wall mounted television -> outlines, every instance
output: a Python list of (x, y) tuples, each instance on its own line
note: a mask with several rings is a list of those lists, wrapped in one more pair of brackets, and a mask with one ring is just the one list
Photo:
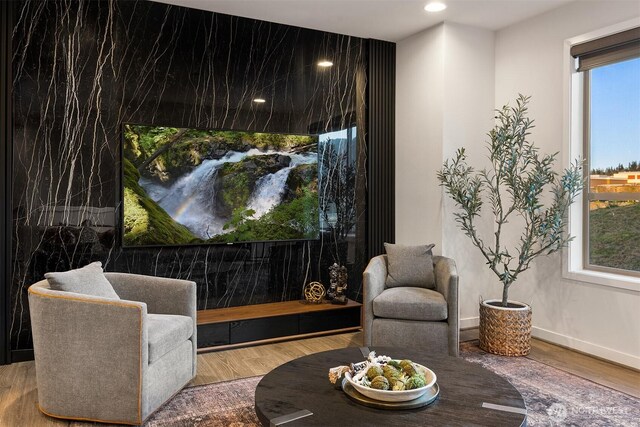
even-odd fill
[(318, 178), (318, 137), (314, 135), (302, 135), (226, 130), (214, 130), (131, 124), (123, 124), (122, 165), (123, 247), (204, 244), (300, 240), (319, 239)]

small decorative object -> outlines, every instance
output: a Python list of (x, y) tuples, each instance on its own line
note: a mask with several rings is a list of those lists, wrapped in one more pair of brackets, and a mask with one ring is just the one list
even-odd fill
[(329, 374), (329, 379), (336, 389), (341, 389), (344, 378), (346, 373), (351, 371), (351, 368), (348, 366), (338, 366), (330, 369)]
[(332, 301), (333, 304), (347, 304), (347, 299), (346, 294), (348, 273), (345, 266), (339, 266), (336, 262), (329, 268), (330, 284), (330, 289), (327, 294), (328, 298)]
[(304, 292), (305, 300), (308, 302), (317, 304), (322, 302), (322, 300), (325, 295), (325, 289), (323, 285), (319, 282), (311, 282), (304, 286)]
[[(527, 117), (527, 105), (530, 97), (519, 95), (516, 107), (505, 106), (496, 113), (497, 125), (489, 132), (488, 155), (492, 167), (477, 172), (467, 164), (464, 148), (459, 149), (452, 160), (447, 160), (437, 175), (440, 183), (459, 208), (454, 215), (460, 227), (480, 251), (489, 268), (498, 278), (503, 288), (502, 299), (481, 301), (479, 334), (480, 348), (490, 353), (509, 356), (521, 356), (529, 353), (531, 332), (531, 307), (526, 304), (508, 299), (508, 291), (520, 274), (530, 268), (534, 259), (541, 255), (549, 255), (558, 251), (572, 239), (566, 232), (568, 209), (582, 189), (583, 181), (580, 162), (574, 162), (559, 177), (553, 167), (556, 155), (542, 155), (528, 138), (533, 121)], [(482, 209), (487, 204), (495, 223), (492, 241), (479, 235), (478, 225)], [(504, 241), (518, 241), (512, 238), (506, 239), (504, 235), (518, 230), (512, 224), (521, 224), (521, 235), (518, 246), (514, 249), (506, 249)], [(547, 199), (545, 189), (549, 187), (552, 197)], [(510, 216), (520, 216), (520, 221), (513, 221)], [(504, 230), (512, 226), (508, 233)]]

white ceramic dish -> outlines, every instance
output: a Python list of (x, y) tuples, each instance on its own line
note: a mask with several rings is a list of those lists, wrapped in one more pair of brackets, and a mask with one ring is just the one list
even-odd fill
[(410, 390), (394, 391), (373, 389), (362, 385), (355, 382), (349, 373), (346, 373), (345, 377), (350, 384), (360, 393), (370, 398), (386, 402), (403, 402), (413, 400), (418, 398), (425, 394), (436, 382), (437, 377), (434, 372), (424, 366), (417, 363), (414, 363), (418, 369), (423, 371), (426, 381), (426, 386), (419, 388)]

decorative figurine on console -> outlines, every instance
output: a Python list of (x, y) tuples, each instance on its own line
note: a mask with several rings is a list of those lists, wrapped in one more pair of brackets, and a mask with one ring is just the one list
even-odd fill
[(347, 298), (345, 294), (347, 287), (347, 280), (348, 276), (346, 266), (339, 266), (336, 262), (329, 268), (330, 284), (330, 288), (327, 294), (327, 298), (330, 299), (333, 304), (347, 304)]
[(334, 263), (329, 269), (330, 287), (326, 293), (326, 299), (333, 300), (335, 297), (337, 289), (338, 271), (339, 267), (337, 263)]

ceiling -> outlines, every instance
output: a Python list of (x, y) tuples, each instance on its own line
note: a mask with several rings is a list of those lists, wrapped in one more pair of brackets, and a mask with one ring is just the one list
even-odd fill
[(408, 36), (444, 21), (453, 22), (493, 30), (497, 30), (568, 3), (573, 0), (439, 0), (449, 5), (445, 11), (436, 13), (427, 13), (422, 9), (429, 0), (155, 0), (160, 2), (296, 26), (362, 37), (393, 41), (398, 41)]

